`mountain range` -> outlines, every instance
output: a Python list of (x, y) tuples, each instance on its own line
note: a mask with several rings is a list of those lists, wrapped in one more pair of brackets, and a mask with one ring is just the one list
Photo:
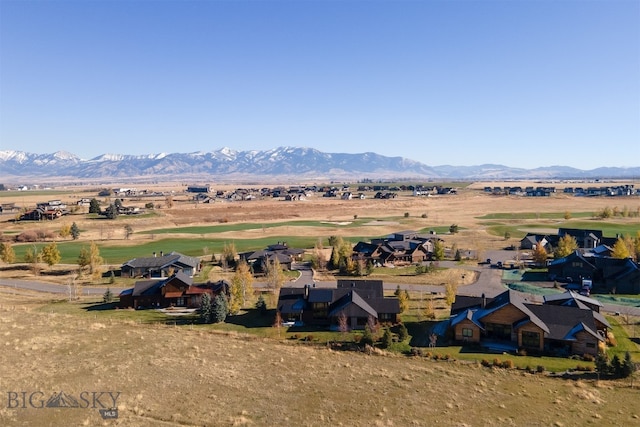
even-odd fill
[(325, 153), (312, 148), (280, 147), (271, 150), (255, 151), (238, 151), (227, 148), (209, 152), (136, 155), (106, 154), (87, 160), (64, 151), (47, 154), (37, 154), (18, 151), (0, 151), (0, 180), (22, 180), (65, 179), (125, 181), (144, 180), (214, 179), (218, 181), (233, 181), (262, 179), (302, 181), (306, 179), (319, 180), (371, 179), (482, 180), (527, 179), (577, 179), (640, 178), (640, 167), (605, 167), (589, 170), (583, 170), (565, 166), (555, 166), (527, 169), (491, 164), (472, 166), (431, 166), (405, 158), (384, 156), (371, 152), (357, 154), (335, 153)]

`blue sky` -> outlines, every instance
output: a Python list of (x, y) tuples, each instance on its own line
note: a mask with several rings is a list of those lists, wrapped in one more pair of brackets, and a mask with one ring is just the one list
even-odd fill
[(636, 1), (60, 1), (0, 1), (0, 149), (44, 153), (65, 150), (87, 159), (105, 153), (136, 154), (211, 151), (226, 147), (238, 150), (261, 150), (284, 146), (311, 147), (327, 152), (354, 153), (370, 152), (409, 158), (430, 165), (471, 165), (493, 163), (529, 168), (562, 164), (588, 170), (600, 166), (640, 166), (640, 3)]

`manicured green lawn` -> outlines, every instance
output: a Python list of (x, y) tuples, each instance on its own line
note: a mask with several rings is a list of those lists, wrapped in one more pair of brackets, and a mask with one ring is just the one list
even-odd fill
[(607, 316), (608, 321), (612, 327), (612, 331), (616, 340), (616, 345), (608, 348), (607, 353), (611, 359), (615, 354), (622, 360), (624, 360), (625, 354), (628, 351), (635, 362), (640, 361), (640, 346), (631, 340), (627, 332), (619, 322), (619, 318), (615, 317)]

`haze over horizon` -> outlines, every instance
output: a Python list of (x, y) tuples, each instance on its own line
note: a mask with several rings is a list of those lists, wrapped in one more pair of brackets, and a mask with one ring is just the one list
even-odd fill
[(640, 152), (640, 2), (625, 0), (609, 2), (538, 1), (314, 2), (245, 1), (159, 2), (0, 2), (0, 149), (44, 154), (65, 150), (86, 160), (105, 153), (136, 155), (217, 151), (224, 146), (237, 151), (268, 150), (283, 146), (313, 148), (326, 153), (373, 153), (414, 160), (427, 165), (466, 165), (497, 164), (528, 169), (556, 165), (583, 169), (639, 166)]

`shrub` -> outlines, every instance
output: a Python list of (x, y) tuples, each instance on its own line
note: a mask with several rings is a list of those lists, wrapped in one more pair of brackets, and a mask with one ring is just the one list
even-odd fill
[(426, 218), (429, 216), (425, 213), (424, 212), (421, 216), (421, 218)]
[(482, 359), (481, 364), (483, 366), (487, 367), (491, 366), (490, 362), (486, 359)]
[(493, 358), (493, 366), (498, 367), (502, 366), (501, 365), (501, 361), (499, 359), (495, 358), (494, 360)]
[(404, 324), (400, 324), (398, 328), (398, 340), (401, 342), (405, 341), (408, 337), (408, 331), (405, 325)]
[(541, 373), (543, 373), (545, 371), (545, 367), (542, 365), (538, 365), (536, 369), (536, 372)]
[(526, 349), (522, 348), (520, 348), (517, 353), (518, 356), (527, 356), (527, 352)]
[(410, 351), (410, 354), (413, 356), (423, 356), (423, 352), (421, 348), (412, 347)]
[(511, 360), (504, 360), (506, 361), (502, 362), (501, 367), (507, 369), (513, 369), (514, 367), (514, 362)]
[(589, 354), (584, 354), (582, 358), (582, 360), (586, 361), (591, 362), (595, 361), (595, 357), (593, 355)]
[(30, 231), (26, 231), (21, 233), (15, 238), (16, 242), (36, 242), (38, 239), (37, 233), (35, 231), (31, 230)]
[(387, 327), (384, 331), (381, 341), (381, 344), (382, 348), (387, 348), (391, 346), (392, 342), (392, 335), (389, 329)]

